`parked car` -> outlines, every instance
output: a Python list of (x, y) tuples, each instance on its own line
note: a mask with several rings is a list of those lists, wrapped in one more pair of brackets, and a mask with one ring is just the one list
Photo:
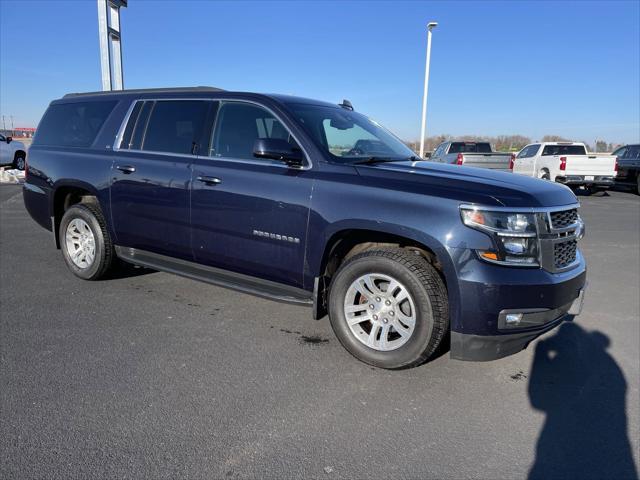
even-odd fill
[[(313, 318), (328, 317), (340, 343), (359, 360), (384, 368), (399, 368), (418, 364), (431, 357), (450, 330), (452, 357), (465, 360), (491, 360), (518, 352), (538, 336), (580, 311), (586, 276), (586, 263), (577, 246), (584, 230), (574, 193), (561, 186), (515, 175), (420, 161), (401, 141), (367, 117), (346, 106), (288, 96), (230, 92), (207, 88), (126, 91), (68, 95), (51, 103), (39, 125), (30, 151), (23, 194), (28, 212), (37, 223), (51, 231), (69, 269), (80, 278), (92, 281), (106, 276), (117, 259), (281, 301), (312, 307)], [(248, 334), (238, 325), (238, 336)]]
[(431, 161), (450, 164), (461, 165), (505, 171), (509, 171), (512, 154), (508, 153), (493, 152), (490, 143), (484, 142), (448, 141), (440, 144), (434, 151), (431, 157)]
[(520, 151), (514, 160), (512, 166), (513, 173), (549, 180), (567, 185), (572, 188), (583, 187), (593, 193), (607, 189), (613, 185), (616, 174), (616, 161), (614, 156), (599, 154), (588, 154), (584, 144), (572, 142), (541, 142), (528, 145)]
[(26, 148), (24, 143), (15, 140), (10, 136), (5, 136), (0, 133), (0, 166), (4, 166), (9, 165), (16, 169), (24, 170), (26, 155)]
[(621, 186), (634, 188), (639, 195), (640, 193), (640, 144), (634, 144), (621, 147), (614, 151), (612, 155), (617, 156), (618, 170), (616, 180), (616, 184)]

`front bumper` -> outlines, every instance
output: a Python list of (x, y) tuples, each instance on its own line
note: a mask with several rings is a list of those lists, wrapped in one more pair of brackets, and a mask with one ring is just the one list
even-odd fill
[(573, 175), (569, 175), (565, 176), (560, 176), (556, 177), (556, 182), (561, 183), (567, 185), (573, 185), (577, 186), (584, 185), (590, 186), (591, 185), (601, 187), (612, 187), (615, 183), (615, 177), (611, 176), (595, 176)]
[[(494, 265), (483, 262), (461, 249), (453, 249), (454, 260), (457, 267), (458, 283), (457, 298), (450, 304), (451, 318), (451, 357), (460, 360), (483, 361), (497, 359), (516, 353), (524, 348), (535, 338), (559, 325), (566, 319), (580, 312), (586, 281), (586, 263), (578, 250), (575, 266), (569, 270), (552, 274), (540, 268), (517, 268)], [(507, 322), (506, 314), (522, 313), (521, 321), (515, 324)]]
[(584, 288), (570, 305), (556, 309), (550, 309), (545, 312), (539, 312), (542, 316), (548, 313), (550, 319), (535, 329), (500, 335), (484, 335), (464, 334), (456, 332), (451, 332), (451, 358), (467, 361), (490, 361), (505, 357), (519, 352), (527, 347), (529, 343), (541, 335), (559, 326), (563, 321), (571, 319), (581, 312), (584, 293)]

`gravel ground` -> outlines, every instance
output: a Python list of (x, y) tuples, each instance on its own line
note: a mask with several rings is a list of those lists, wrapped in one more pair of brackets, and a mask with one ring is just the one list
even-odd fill
[(639, 441), (640, 196), (616, 191), (605, 197), (581, 197), (588, 235), (581, 244), (589, 264), (589, 287), (582, 316), (552, 332), (520, 354), (489, 363), (464, 363), (442, 356), (418, 368), (394, 372), (376, 369), (356, 361), (336, 342), (327, 320), (312, 321), (309, 309), (276, 303), (162, 273), (132, 268), (113, 280), (85, 283), (68, 272), (49, 234), (28, 218), (17, 186), (0, 186), (0, 478), (351, 478), (622, 478), (637, 478)]

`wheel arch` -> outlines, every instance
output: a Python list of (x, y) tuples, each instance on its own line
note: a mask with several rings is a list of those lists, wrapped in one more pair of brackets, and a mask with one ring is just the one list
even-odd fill
[(59, 249), (60, 245), (58, 231), (60, 226), (60, 222), (66, 210), (71, 206), (80, 203), (88, 203), (99, 204), (98, 197), (98, 193), (94, 187), (84, 182), (72, 181), (67, 182), (57, 182), (51, 196), (50, 215), (52, 219), (53, 231), (57, 248)]
[(423, 232), (400, 226), (378, 224), (373, 226), (337, 229), (329, 234), (320, 259), (316, 261), (316, 265), (311, 267), (315, 270), (314, 295), (314, 310), (313, 315), (316, 320), (326, 315), (327, 295), (329, 286), (333, 275), (343, 261), (358, 253), (371, 249), (391, 246), (411, 250), (424, 257), (440, 274), (450, 295), (450, 301), (457, 296), (455, 271), (452, 260), (445, 246), (435, 238)]

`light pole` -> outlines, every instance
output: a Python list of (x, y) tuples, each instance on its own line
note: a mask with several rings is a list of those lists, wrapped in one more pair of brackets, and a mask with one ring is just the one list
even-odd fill
[(427, 103), (428, 87), (430, 64), (431, 43), (432, 31), (438, 24), (437, 22), (429, 22), (427, 26), (428, 30), (427, 38), (427, 42), (426, 63), (425, 72), (424, 91), (422, 109), (422, 116), (421, 135), (419, 156), (424, 159), (424, 147), (426, 128), (426, 117)]

